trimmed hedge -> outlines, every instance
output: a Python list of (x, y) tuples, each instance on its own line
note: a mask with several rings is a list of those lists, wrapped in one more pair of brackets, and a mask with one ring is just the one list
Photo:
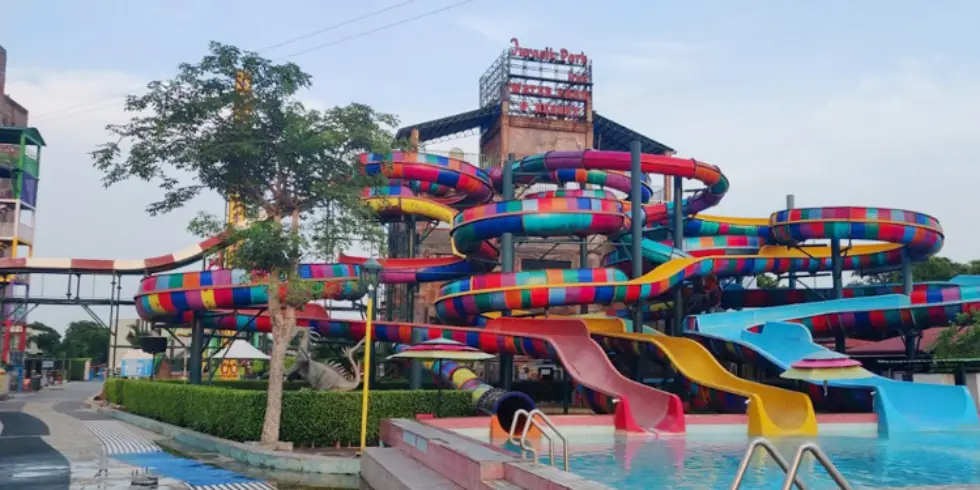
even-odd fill
[[(122, 407), (128, 412), (219, 437), (239, 441), (254, 441), (260, 438), (266, 402), (266, 392), (255, 389), (236, 389), (214, 386), (196, 386), (178, 383), (111, 378), (105, 382), (104, 392), (107, 400)], [(358, 444), (360, 437), (361, 395), (360, 391), (337, 393), (293, 390), (283, 393), (280, 440), (292, 442), (298, 446), (325, 446)], [(371, 392), (368, 431), (368, 444), (377, 444), (380, 419), (390, 418), (410, 418), (420, 413), (434, 413), (438, 405), (440, 416), (468, 416), (474, 414), (471, 397), (468, 393), (443, 389), (441, 405), (436, 391), (388, 391)]]
[(68, 381), (81, 381), (84, 379), (85, 371), (85, 363), (91, 360), (88, 358), (72, 358), (68, 360)]
[[(523, 392), (538, 402), (547, 402), (558, 403), (562, 401), (563, 385), (561, 381), (513, 381), (511, 390)], [(216, 380), (212, 381), (211, 386), (237, 389), (242, 390), (253, 390), (266, 391), (268, 382), (264, 380)], [(408, 379), (383, 379), (378, 381), (376, 390), (410, 390), (410, 385)], [(310, 387), (305, 381), (293, 381), (284, 383), (283, 387), (284, 391), (293, 391)], [(430, 379), (424, 380), (422, 388), (426, 390), (437, 390), (438, 386)], [(159, 382), (185, 384), (185, 380), (162, 380)], [(443, 386), (443, 391), (453, 391), (453, 389)]]

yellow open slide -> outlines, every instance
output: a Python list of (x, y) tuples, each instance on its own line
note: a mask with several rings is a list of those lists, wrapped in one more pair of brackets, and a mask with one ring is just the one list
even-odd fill
[(661, 335), (626, 333), (624, 320), (616, 318), (586, 318), (591, 334), (639, 342), (649, 342), (665, 354), (680, 374), (695, 383), (717, 390), (745, 397), (749, 401), (747, 409), (748, 421), (748, 432), (750, 436), (811, 436), (817, 434), (817, 421), (810, 398), (806, 394), (749, 381), (732, 374), (719, 363), (706, 348), (691, 339)]

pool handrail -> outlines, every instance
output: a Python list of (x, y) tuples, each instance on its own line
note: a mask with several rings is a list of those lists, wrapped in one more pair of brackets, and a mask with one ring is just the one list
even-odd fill
[[(569, 457), (568, 440), (548, 416), (539, 409), (528, 410), (520, 409), (515, 412), (508, 435), (510, 441), (517, 444), (521, 449), (521, 455), (522, 461), (529, 452), (531, 454), (531, 461), (538, 462), (538, 452), (527, 440), (527, 435), (532, 427), (537, 427), (548, 441), (549, 449), (549, 462), (551, 466), (555, 466), (554, 455), (554, 441), (541, 424), (534, 417), (538, 418), (555, 433), (562, 443), (564, 471), (569, 471), (570, 466)], [(516, 435), (517, 422), (521, 415), (525, 417), (519, 440)]]
[(797, 450), (790, 468), (783, 484), (782, 490), (790, 490), (793, 482), (799, 471), (803, 458), (807, 452), (813, 455), (838, 486), (842, 490), (852, 490), (851, 486), (822, 449), (813, 442), (807, 442), (800, 446)]
[(754, 453), (760, 448), (764, 449), (776, 462), (786, 475), (782, 485), (782, 490), (791, 490), (794, 484), (801, 490), (807, 490), (798, 476), (803, 457), (809, 452), (813, 455), (841, 490), (852, 490), (851, 486), (822, 449), (813, 442), (806, 442), (799, 447), (794, 456), (792, 464), (788, 464), (768, 439), (760, 437), (751, 441), (740, 464), (730, 490), (738, 490), (743, 480)]
[[(767, 438), (759, 437), (752, 440), (749, 444), (737, 470), (736, 475), (729, 490), (739, 490), (745, 475), (751, 462), (752, 457), (760, 448), (766, 451), (783, 471), (788, 475), (790, 467), (789, 463), (779, 454), (777, 450)], [(790, 483), (795, 483), (799, 490), (807, 490), (806, 486), (795, 476), (789, 479)]]

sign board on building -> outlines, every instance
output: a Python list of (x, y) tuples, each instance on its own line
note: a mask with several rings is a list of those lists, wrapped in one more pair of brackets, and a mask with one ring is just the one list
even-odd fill
[(153, 359), (123, 359), (121, 362), (121, 376), (135, 378), (149, 377), (152, 375), (153, 363)]
[(42, 363), (42, 369), (52, 369), (56, 366), (53, 360), (43, 360)]
[(592, 91), (592, 68), (590, 58), (583, 52), (574, 52), (564, 48), (531, 48), (521, 45), (517, 38), (513, 38), (509, 49), (491, 67), (480, 81), (481, 106), (494, 105), (508, 100), (509, 114), (552, 119), (581, 120), (586, 118)]

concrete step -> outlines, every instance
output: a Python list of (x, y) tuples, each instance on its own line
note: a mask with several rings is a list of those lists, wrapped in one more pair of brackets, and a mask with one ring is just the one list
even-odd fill
[(449, 480), (410, 456), (402, 450), (394, 448), (367, 448), (361, 457), (361, 476), (370, 487), (379, 490), (463, 490), (463, 488)]
[(525, 490), (524, 488), (517, 485), (511, 482), (504, 480), (493, 480), (482, 482), (484, 488), (481, 490)]

